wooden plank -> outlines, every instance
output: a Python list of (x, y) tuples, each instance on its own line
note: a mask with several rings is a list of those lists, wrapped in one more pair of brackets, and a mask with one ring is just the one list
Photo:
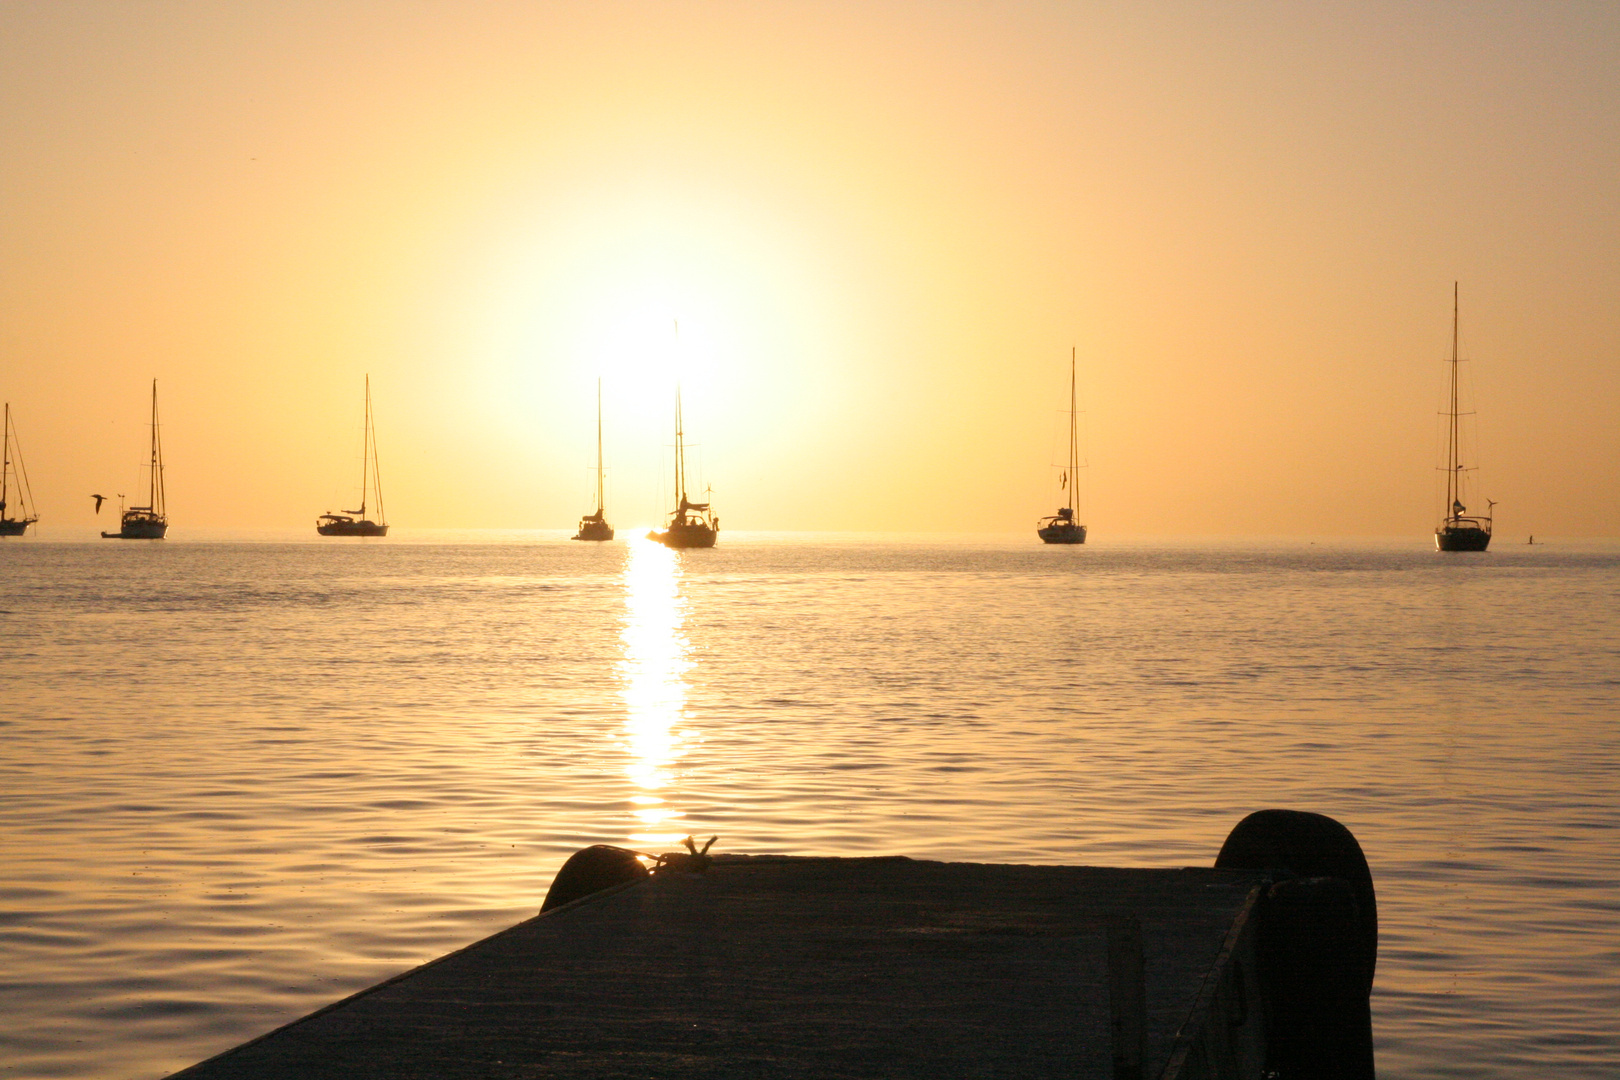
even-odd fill
[(292, 1078), (624, 1077), (984, 1078), (1113, 1076), (1107, 927), (1136, 919), (1140, 956), (1142, 1075), (1160, 1075), (1261, 875), (1249, 872), (1010, 866), (908, 860), (720, 856), (707, 875), (667, 874), (558, 908), (175, 1075), (193, 1080)]
[(1133, 913), (1110, 923), (1107, 932), (1108, 983), (1112, 1059), (1114, 1080), (1143, 1080), (1147, 1032), (1143, 945), (1140, 921)]
[(1257, 1078), (1263, 1075), (1266, 1059), (1266, 1018), (1263, 1012), (1257, 948), (1260, 899), (1267, 883), (1256, 884), (1228, 933), (1215, 962), (1207, 972), (1192, 1010), (1176, 1036), (1168, 1062), (1161, 1074), (1161, 1080), (1221, 1080), (1225, 1078)]

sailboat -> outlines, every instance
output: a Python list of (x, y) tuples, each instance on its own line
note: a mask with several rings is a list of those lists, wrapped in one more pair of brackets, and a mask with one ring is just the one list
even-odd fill
[(719, 520), (713, 513), (709, 502), (695, 503), (688, 500), (684, 469), (684, 435), (682, 423), (680, 390), (677, 386), (676, 405), (675, 483), (677, 503), (664, 532), (649, 531), (647, 538), (662, 543), (671, 548), (709, 548), (715, 545), (719, 529)]
[[(4, 405), (3, 442), (3, 448), (0, 452), (0, 536), (19, 536), (24, 534), (28, 526), (39, 520), (33, 509), (33, 502), (9, 410), (9, 402)], [(14, 472), (21, 517), (13, 518), (8, 515), (8, 505)]]
[(1059, 508), (1054, 515), (1041, 519), (1038, 523), (1038, 535), (1043, 542), (1049, 544), (1084, 544), (1087, 536), (1087, 527), (1075, 520), (1074, 504), (1077, 485), (1076, 480), (1079, 468), (1078, 419), (1076, 392), (1075, 351), (1071, 348), (1071, 386), (1069, 448), (1066, 470), (1060, 474), (1060, 488), (1070, 505)]
[[(387, 535), (388, 526), (383, 507), (368, 375), (365, 380), (365, 403), (362, 458), (362, 491), (359, 509), (322, 514), (317, 520), (317, 532), (324, 536), (382, 537)], [(372, 521), (367, 516), (368, 495), (375, 492), (376, 509), (379, 521)]]
[(1488, 547), (1492, 532), (1492, 514), (1495, 503), (1489, 500), (1485, 516), (1469, 516), (1463, 500), (1464, 475), (1469, 469), (1461, 462), (1459, 394), (1458, 289), (1454, 281), (1453, 341), (1450, 369), (1448, 426), (1446, 512), (1434, 533), (1437, 550), (1447, 552), (1484, 552)]
[[(165, 536), (168, 524), (166, 516), (160, 430), (157, 400), (157, 382), (154, 378), (152, 385), (150, 454), (148, 467), (149, 475), (149, 497), (147, 506), (121, 507), (120, 531), (116, 532), (101, 532), (102, 538), (147, 539), (159, 539)], [(98, 496), (97, 507), (101, 504)]]
[(611, 541), (614, 537), (614, 529), (605, 519), (603, 479), (601, 388), (601, 380), (599, 377), (598, 384), (597, 436), (598, 450), (596, 504), (595, 513), (581, 517), (577, 533), (570, 539), (586, 541)]

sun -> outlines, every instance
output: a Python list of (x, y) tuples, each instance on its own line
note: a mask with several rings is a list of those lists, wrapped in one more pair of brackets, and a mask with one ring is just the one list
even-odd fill
[(608, 272), (582, 289), (578, 329), (581, 363), (605, 379), (627, 387), (655, 391), (668, 389), (678, 383), (697, 385), (709, 382), (715, 357), (714, 317), (726, 290), (720, 282), (694, 280), (675, 267), (637, 266)]
[(452, 383), (477, 435), (521, 477), (531, 503), (579, 501), (573, 487), (594, 486), (597, 383), (601, 380), (602, 434), (610, 499), (649, 523), (667, 510), (672, 472), (676, 392), (680, 389), (690, 484), (739, 482), (744, 458), (751, 466), (783, 444), (829, 391), (829, 381), (814, 376), (839, 349), (827, 336), (830, 274), (799, 224), (741, 197), (728, 201), (716, 191), (662, 189), (655, 192), (607, 184), (531, 203), (479, 251), (478, 285), (468, 289), (467, 332), (454, 345), (459, 357)]

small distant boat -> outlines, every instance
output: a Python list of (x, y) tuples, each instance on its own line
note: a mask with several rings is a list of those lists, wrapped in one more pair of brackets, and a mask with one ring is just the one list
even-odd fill
[(1494, 501), (1489, 500), (1486, 516), (1468, 515), (1463, 499), (1465, 473), (1470, 470), (1462, 463), (1460, 440), (1458, 320), (1458, 288), (1454, 281), (1453, 345), (1450, 366), (1447, 465), (1446, 513), (1434, 532), (1437, 550), (1445, 552), (1484, 552), (1490, 543), (1492, 532)]
[[(3, 447), (0, 451), (0, 536), (19, 536), (24, 534), (29, 526), (38, 520), (15, 432), (10, 416), (9, 403), (4, 405), (3, 442)], [(9, 515), (9, 499), (14, 485), (22, 516), (14, 518)], [(14, 475), (17, 483), (11, 483)]]
[[(368, 374), (365, 380), (365, 404), (362, 461), (362, 489), (359, 509), (322, 514), (317, 520), (317, 532), (324, 536), (367, 537), (382, 537), (387, 535), (388, 527), (384, 511), (377, 457)], [(378, 521), (368, 519), (368, 495), (374, 491)]]
[(719, 519), (713, 514), (710, 502), (694, 503), (688, 499), (685, 484), (684, 461), (684, 435), (682, 423), (680, 391), (677, 387), (676, 414), (675, 476), (677, 505), (664, 532), (650, 531), (646, 536), (671, 548), (709, 548), (715, 545), (719, 529)]
[(577, 533), (570, 539), (585, 541), (611, 541), (614, 537), (614, 529), (605, 519), (603, 474), (601, 390), (601, 379), (598, 378), (598, 426), (597, 436), (598, 450), (596, 504), (595, 513), (581, 517)]
[(1087, 526), (1076, 521), (1074, 507), (1077, 474), (1080, 466), (1079, 459), (1075, 365), (1075, 350), (1071, 348), (1071, 386), (1069, 448), (1067, 467), (1060, 475), (1060, 489), (1069, 506), (1060, 507), (1055, 514), (1038, 522), (1038, 536), (1045, 544), (1084, 544), (1087, 536)]
[[(123, 507), (121, 498), (121, 526), (118, 532), (101, 532), (101, 538), (146, 539), (161, 539), (166, 535), (167, 525), (159, 417), (157, 399), (157, 382), (155, 378), (152, 384), (150, 453), (148, 466), (149, 478), (149, 497), (147, 506)], [(102, 499), (97, 496), (97, 510)]]

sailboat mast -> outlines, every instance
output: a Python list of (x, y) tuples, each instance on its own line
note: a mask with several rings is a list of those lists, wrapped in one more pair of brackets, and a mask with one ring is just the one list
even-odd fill
[(1458, 386), (1459, 364), (1458, 329), (1458, 283), (1454, 282), (1453, 346), (1451, 359), (1448, 443), (1448, 494), (1446, 515), (1448, 519), (1457, 515), (1460, 498), (1459, 453), (1459, 409)]
[(604, 509), (604, 492), (602, 428), (602, 381), (599, 376), (598, 383), (598, 433), (597, 498), (597, 511), (600, 516)]
[(681, 392), (677, 385), (676, 420), (676, 451), (675, 458), (677, 505), (682, 507), (686, 501), (686, 495), (684, 485), (684, 447), (682, 425)]
[(380, 469), (380, 458), (376, 444), (374, 419), (372, 414), (369, 390), (369, 374), (366, 387), (368, 440), (370, 453), (372, 488), (376, 493), (378, 522), (386, 525), (386, 512), (381, 488)]
[(8, 496), (8, 489), (7, 485), (10, 470), (9, 451), (11, 439), (11, 427), (9, 417), (9, 401), (4, 406), (4, 422), (3, 431), (0, 431), (0, 441), (3, 441), (3, 450), (0, 450), (0, 515), (2, 515), (6, 507)]
[(1071, 391), (1069, 463), (1068, 483), (1069, 487), (1068, 500), (1071, 511), (1078, 511), (1075, 493), (1077, 484), (1078, 462), (1077, 431), (1076, 359), (1076, 348), (1071, 346)]
[(369, 474), (369, 458), (371, 439), (371, 402), (369, 390), (369, 372), (365, 376), (365, 393), (362, 449), (362, 498), (359, 512), (362, 518), (365, 516), (367, 503), (367, 489)]
[(151, 442), (150, 476), (148, 510), (156, 516), (162, 517), (165, 513), (159, 418), (157, 399), (157, 380), (154, 378), (152, 387)]

